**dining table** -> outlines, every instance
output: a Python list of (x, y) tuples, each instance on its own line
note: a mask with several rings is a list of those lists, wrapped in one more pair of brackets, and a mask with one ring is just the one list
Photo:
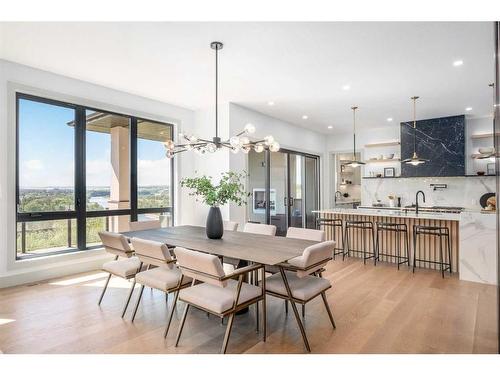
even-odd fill
[[(280, 271), (286, 286), (288, 285), (285, 274), (284, 268), (280, 265), (291, 259), (301, 255), (306, 247), (319, 243), (316, 241), (249, 233), (238, 231), (224, 231), (222, 239), (208, 239), (205, 227), (188, 225), (177, 226), (135, 231), (130, 231), (121, 233), (129, 239), (138, 238), (163, 243), (170, 247), (179, 247), (211, 254), (240, 260), (239, 268), (250, 263), (259, 264), (266, 266), (276, 266)], [(291, 305), (306, 348), (310, 352), (310, 348), (302, 321), (298, 313), (297, 307), (292, 301)], [(291, 291), (287, 288), (290, 300), (292, 300)]]

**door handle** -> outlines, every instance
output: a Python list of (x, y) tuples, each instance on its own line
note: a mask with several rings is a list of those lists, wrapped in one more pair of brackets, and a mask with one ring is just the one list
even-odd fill
[(286, 207), (288, 204), (288, 198), (286, 197), (284, 197), (284, 206)]
[(292, 207), (293, 207), (294, 203), (294, 199), (295, 198), (291, 197), (289, 199), (289, 206)]

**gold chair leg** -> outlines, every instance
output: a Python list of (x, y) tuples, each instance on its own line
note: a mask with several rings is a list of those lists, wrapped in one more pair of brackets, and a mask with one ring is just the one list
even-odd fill
[(136, 282), (134, 278), (134, 280), (131, 288), (125, 305), (121, 316), (123, 318), (126, 312), (131, 298), (135, 287)]
[(171, 309), (168, 319), (166, 328), (164, 334), (164, 338), (166, 338), (168, 334), (169, 329), (171, 324), (172, 318), (175, 311), (179, 293), (178, 289), (175, 293), (174, 300)]
[(328, 314), (332, 325), (334, 329), (336, 329), (336, 325), (334, 320), (333, 315), (327, 301), (326, 294), (325, 292), (322, 292), (321, 295), (326, 308)]
[(142, 285), (137, 300), (132, 317), (131, 321), (133, 322), (135, 318), (139, 305), (141, 301), (143, 292), (145, 287), (146, 286)]
[(104, 295), (107, 289), (109, 282), (111, 278), (112, 274), (110, 273), (106, 281), (105, 285), (103, 289), (100, 297), (98, 303), (98, 305), (100, 305), (102, 301)]
[(263, 317), (262, 315), (263, 327), (263, 339), (264, 343), (266, 341), (267, 331), (267, 322), (266, 303), (265, 282), (265, 270), (263, 267), (262, 272), (262, 291), (263, 295), (262, 306), (262, 311)]
[(287, 279), (284, 269), (280, 266), (280, 272), (288, 295), (288, 299), (291, 305), (300, 331), (302, 336), (305, 347), (308, 352), (311, 352), (310, 346), (308, 341), (304, 327), (301, 320), (295, 303), (292, 299), (292, 295)]
[(178, 345), (178, 341), (179, 343), (180, 338), (184, 325), (190, 305), (188, 304), (186, 304), (186, 306), (182, 316), (178, 332), (176, 339), (175, 346), (176, 348)]
[(230, 335), (233, 323), (234, 317), (235, 314), (233, 312), (229, 317), (223, 343), (221, 350), (221, 354), (225, 354), (227, 349), (228, 342)]

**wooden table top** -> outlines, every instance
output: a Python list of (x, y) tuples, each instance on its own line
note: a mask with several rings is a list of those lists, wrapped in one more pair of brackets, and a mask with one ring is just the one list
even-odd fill
[(138, 231), (123, 232), (122, 234), (129, 238), (135, 237), (164, 243), (173, 246), (177, 246), (212, 254), (268, 265), (275, 265), (301, 255), (306, 247), (316, 244), (316, 241), (287, 238), (285, 237), (261, 235), (235, 231), (225, 231), (222, 239), (216, 240), (206, 238), (205, 228), (196, 226), (178, 226), (171, 227)]

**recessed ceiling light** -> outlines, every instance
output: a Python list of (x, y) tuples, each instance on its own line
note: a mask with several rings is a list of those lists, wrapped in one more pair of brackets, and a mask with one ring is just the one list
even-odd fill
[(302, 118), (302, 119), (307, 120), (308, 118), (308, 116), (307, 115), (303, 115)]
[(458, 66), (462, 66), (463, 64), (463, 60), (457, 60), (453, 62), (453, 66), (458, 67)]
[(334, 127), (330, 125), (329, 127), (328, 125), (328, 129), (332, 129)]
[(346, 84), (342, 86), (342, 89), (345, 90), (349, 90), (350, 89), (350, 85)]
[(465, 111), (472, 111), (472, 107), (467, 107), (466, 106)]
[(388, 122), (392, 122), (393, 120), (394, 119), (390, 117), (388, 118), (387, 119)]
[(270, 106), (274, 106), (275, 105), (274, 101), (269, 101), (267, 104)]

